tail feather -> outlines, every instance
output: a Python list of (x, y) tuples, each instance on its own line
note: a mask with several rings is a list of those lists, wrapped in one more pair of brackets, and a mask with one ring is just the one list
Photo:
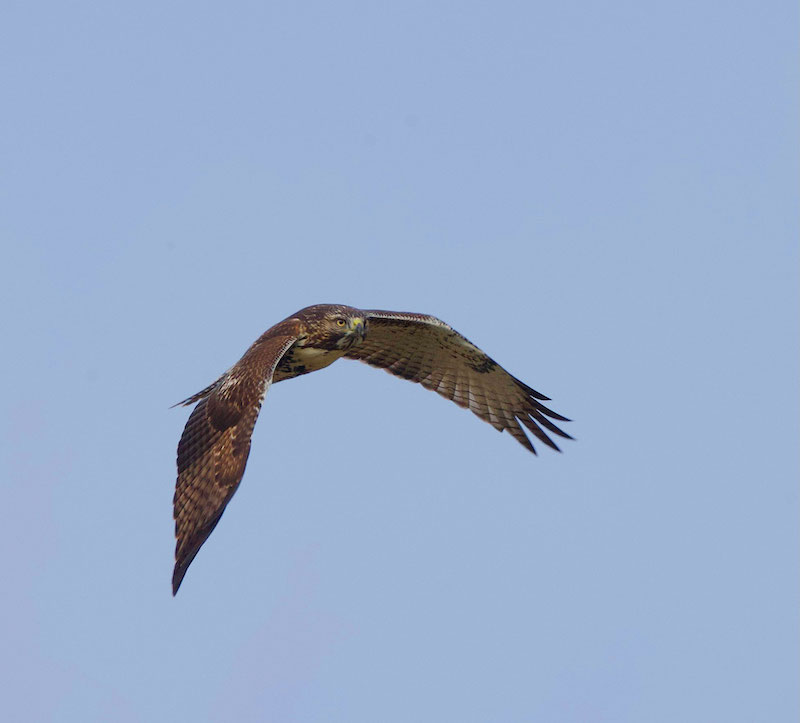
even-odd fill
[(207, 387), (186, 399), (170, 406), (170, 408), (174, 408), (178, 406), (187, 406), (193, 404), (210, 395), (223, 379), (224, 375), (221, 377)]

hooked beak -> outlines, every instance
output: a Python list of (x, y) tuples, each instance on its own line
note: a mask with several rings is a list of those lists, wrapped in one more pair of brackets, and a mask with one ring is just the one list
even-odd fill
[(353, 332), (357, 334), (360, 340), (363, 341), (366, 335), (366, 323), (364, 319), (360, 318), (356, 318), (351, 320), (351, 328)]

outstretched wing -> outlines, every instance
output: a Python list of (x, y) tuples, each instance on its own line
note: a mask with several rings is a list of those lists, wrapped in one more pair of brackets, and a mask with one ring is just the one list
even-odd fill
[(443, 321), (431, 316), (411, 313), (370, 310), (365, 312), (367, 320), (367, 334), (364, 341), (348, 350), (344, 356), (359, 360), (430, 389), (468, 409), (500, 431), (506, 430), (525, 447), (536, 455), (536, 450), (524, 431), (522, 424), (538, 439), (554, 449), (559, 450), (545, 430), (567, 439), (572, 438), (550, 420), (570, 421), (540, 403), (549, 399), (515, 378), (477, 347)]
[(203, 544), (215, 527), (241, 480), (249, 453), (251, 436), (264, 397), (271, 383), (276, 364), (296, 340), (296, 336), (270, 336), (268, 331), (245, 354), (240, 361), (213, 385), (189, 399), (187, 403), (200, 399), (187, 422), (178, 446), (177, 459), (178, 474), (174, 500), (175, 531), (177, 540), (173, 578), (173, 595), (177, 592), (188, 567)]

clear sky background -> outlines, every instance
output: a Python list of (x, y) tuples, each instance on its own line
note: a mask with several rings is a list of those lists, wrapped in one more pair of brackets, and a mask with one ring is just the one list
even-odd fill
[[(798, 196), (798, 10), (795, 2), (308, 2), (10, 2), (3, 4), (1, 28), (0, 205), (3, 377), (0, 479), (3, 492), (0, 676), (4, 719), (11, 721), (727, 721), (798, 720)], [(352, 361), (272, 388), (260, 417), (243, 485), (172, 599), (174, 451), (189, 411), (167, 407), (216, 379), (262, 331), (302, 306), (319, 302), (424, 312), (444, 318), (573, 419), (562, 455), (543, 449), (538, 457), (433, 393)]]

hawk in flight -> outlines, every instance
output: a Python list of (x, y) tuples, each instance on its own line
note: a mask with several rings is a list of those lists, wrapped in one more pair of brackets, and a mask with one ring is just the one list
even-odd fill
[(543, 405), (547, 398), (511, 375), (486, 354), (440, 319), (422, 314), (358, 309), (347, 306), (322, 304), (304, 308), (267, 330), (256, 340), (237, 363), (212, 384), (179, 404), (186, 406), (197, 402), (182, 433), (177, 452), (178, 475), (174, 499), (174, 514), (177, 543), (172, 584), (175, 595), (192, 560), (215, 527), (242, 479), (250, 449), (251, 437), (263, 400), (271, 384), (321, 369), (342, 357), (362, 361), (430, 389), (466, 408), (501, 432), (506, 430), (523, 446), (536, 453), (525, 429), (543, 443), (558, 451), (548, 432), (571, 440), (552, 420), (570, 421)]

